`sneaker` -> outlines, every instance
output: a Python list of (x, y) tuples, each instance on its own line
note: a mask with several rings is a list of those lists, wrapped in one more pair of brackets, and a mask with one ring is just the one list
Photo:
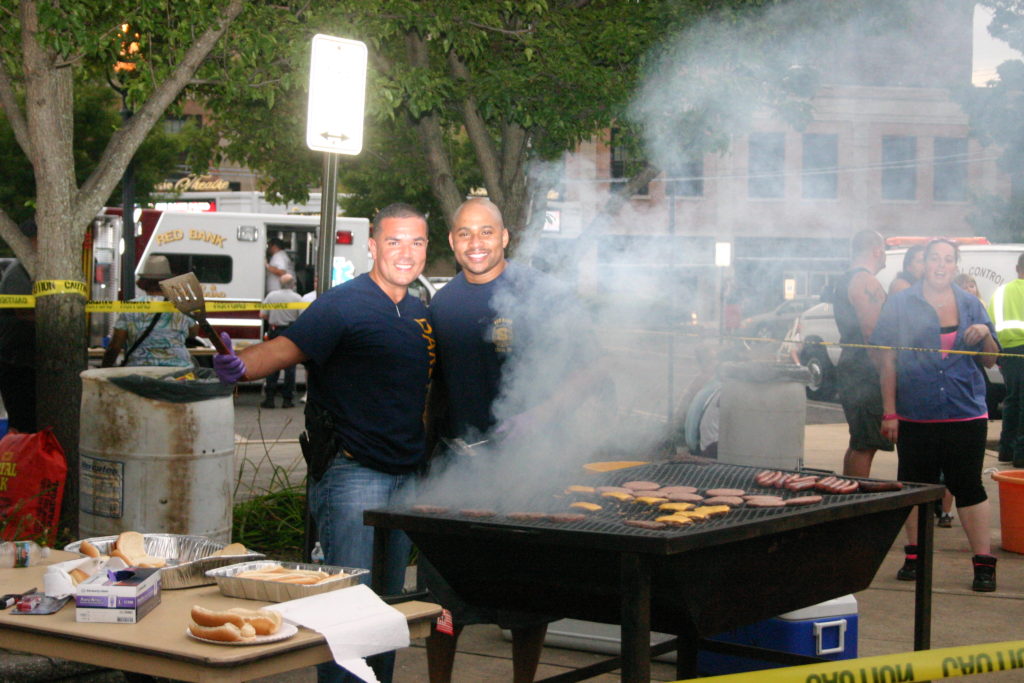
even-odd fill
[(942, 513), (936, 525), (941, 528), (951, 528), (952, 526), (953, 516), (949, 513)]
[(294, 408), (295, 406), (294, 402), (290, 399), (285, 399), (282, 404), (281, 408)]
[(973, 558), (974, 577), (972, 585), (972, 590), (979, 592), (992, 592), (996, 590), (996, 581), (995, 574), (997, 558), (989, 555), (974, 555)]
[(300, 402), (305, 404), (307, 401), (307, 394), (303, 394), (300, 398)]
[(273, 409), (276, 407), (273, 398), (267, 398), (259, 404), (261, 408), (269, 409)]
[(896, 579), (903, 581), (915, 581), (917, 577), (917, 545), (907, 545), (904, 547), (905, 555), (905, 561), (903, 566), (898, 571)]

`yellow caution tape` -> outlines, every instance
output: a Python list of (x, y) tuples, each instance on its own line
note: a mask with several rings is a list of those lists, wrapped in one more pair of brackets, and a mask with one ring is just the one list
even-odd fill
[[(94, 301), (86, 302), (85, 309), (86, 313), (124, 313), (147, 312), (173, 312), (177, 310), (171, 301)], [(300, 310), (308, 307), (311, 302), (299, 302), (264, 304), (257, 302), (206, 302), (205, 307), (208, 312), (234, 312), (289, 309)], [(0, 308), (33, 308), (35, 304), (35, 297), (30, 295), (0, 295)]]
[(1005, 642), (955, 647), (805, 665), (702, 678), (700, 683), (873, 683), (890, 682), (911, 683), (1024, 668), (1024, 641)]
[(34, 283), (32, 293), (35, 297), (62, 294), (76, 294), (87, 297), (87, 287), (84, 282), (69, 280), (41, 280)]
[(35, 297), (31, 295), (0, 295), (0, 308), (35, 308)]
[(177, 310), (171, 302), (165, 301), (147, 301), (143, 302), (121, 301), (88, 301), (85, 307), (86, 312), (91, 313), (95, 313), (116, 312), (120, 313), (143, 312), (173, 312)]

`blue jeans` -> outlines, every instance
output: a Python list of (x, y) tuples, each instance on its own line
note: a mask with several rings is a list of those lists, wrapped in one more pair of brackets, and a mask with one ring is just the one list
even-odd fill
[[(412, 475), (390, 475), (366, 467), (340, 454), (333, 461), (319, 481), (310, 485), (310, 511), (316, 523), (318, 535), (327, 564), (355, 568), (372, 568), (374, 528), (363, 524), (363, 514), (365, 510), (388, 507), (412, 480)], [(384, 594), (388, 595), (402, 592), (411, 545), (410, 539), (402, 531), (390, 530), (385, 572)], [(318, 664), (318, 681), (355, 681), (359, 680), (333, 663)], [(370, 659), (382, 683), (391, 681), (394, 665), (394, 653), (386, 653)], [(363, 582), (369, 584), (369, 575), (365, 575)]]
[[(267, 399), (273, 399), (275, 394), (279, 391), (285, 401), (292, 401), (294, 397), (294, 393), (296, 384), (296, 365), (292, 365), (281, 370), (277, 370), (269, 374), (265, 379), (265, 395)], [(279, 327), (271, 330), (268, 335), (268, 339), (276, 338), (286, 327)], [(279, 379), (283, 371), (283, 384), (279, 387)]]

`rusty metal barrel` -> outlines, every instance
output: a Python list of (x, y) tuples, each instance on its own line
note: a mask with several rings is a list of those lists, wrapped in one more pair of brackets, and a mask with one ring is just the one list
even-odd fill
[(81, 538), (112, 535), (125, 531), (201, 535), (217, 542), (230, 543), (234, 476), (234, 418), (231, 388), (220, 385), (211, 371), (200, 368), (126, 367), (87, 370), (81, 373), (82, 387), (79, 451), (79, 533)]

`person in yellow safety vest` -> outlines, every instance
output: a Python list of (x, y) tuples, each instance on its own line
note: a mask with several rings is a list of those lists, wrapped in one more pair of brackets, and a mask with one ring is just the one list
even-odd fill
[(1019, 258), (1016, 266), (1017, 278), (1002, 285), (995, 291), (989, 304), (989, 314), (994, 324), (1003, 353), (1012, 355), (999, 357), (998, 363), (1005, 382), (1007, 393), (1003, 406), (1003, 419), (999, 447), (999, 462), (1012, 462), (1015, 468), (1024, 468), (1024, 253)]

